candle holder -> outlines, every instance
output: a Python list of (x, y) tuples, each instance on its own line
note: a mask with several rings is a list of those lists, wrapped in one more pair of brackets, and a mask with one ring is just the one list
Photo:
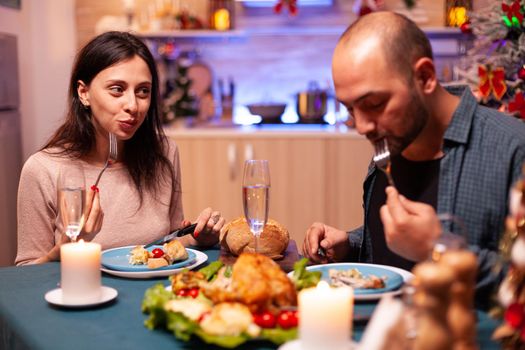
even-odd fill
[(45, 294), (45, 298), (49, 303), (60, 306), (71, 307), (83, 307), (101, 304), (114, 299), (118, 293), (114, 288), (101, 286), (101, 248), (100, 244), (91, 242), (85, 242), (81, 240), (78, 242), (74, 242), (63, 244), (60, 248), (61, 266), (61, 280), (60, 284), (61, 288), (55, 289)]

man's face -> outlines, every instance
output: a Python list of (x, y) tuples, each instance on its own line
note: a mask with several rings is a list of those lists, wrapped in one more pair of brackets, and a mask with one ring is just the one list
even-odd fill
[(332, 71), (337, 98), (346, 106), (355, 120), (357, 132), (364, 135), (373, 143), (382, 138), (387, 138), (390, 150), (393, 155), (399, 154), (413, 142), (425, 125), (429, 117), (429, 113), (421, 96), (414, 80), (409, 83), (388, 61), (379, 48), (379, 44), (374, 38), (362, 42), (353, 49), (344, 48), (340, 45), (336, 48), (333, 59)]

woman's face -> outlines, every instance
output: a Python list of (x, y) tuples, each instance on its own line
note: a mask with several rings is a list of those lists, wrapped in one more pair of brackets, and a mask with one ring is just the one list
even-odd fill
[(99, 72), (93, 79), (89, 85), (85, 85), (82, 81), (78, 81), (78, 93), (82, 103), (90, 107), (97, 135), (106, 136), (108, 132), (114, 133), (119, 140), (128, 140), (133, 136), (145, 119), (151, 102), (152, 77), (146, 62), (137, 55), (128, 60), (122, 61)]

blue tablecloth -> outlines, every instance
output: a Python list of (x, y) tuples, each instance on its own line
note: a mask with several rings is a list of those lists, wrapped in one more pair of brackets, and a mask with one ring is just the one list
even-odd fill
[[(152, 279), (126, 279), (103, 274), (102, 279), (103, 285), (118, 289), (118, 297), (114, 302), (91, 309), (68, 309), (51, 306), (43, 298), (47, 291), (57, 288), (57, 284), (60, 280), (60, 263), (49, 263), (40, 265), (0, 268), (0, 349), (50, 349), (54, 350), (67, 349), (81, 350), (125, 349), (216, 349), (197, 340), (187, 343), (179, 341), (170, 333), (160, 330), (150, 331), (144, 327), (143, 323), (146, 317), (141, 311), (141, 304), (145, 290), (157, 283), (169, 284), (168, 278)], [(498, 348), (497, 344), (490, 342), (490, 335), (497, 323), (479, 312), (478, 335), (481, 349)], [(275, 349), (274, 344), (263, 342), (252, 342), (238, 349)], [(356, 312), (363, 314), (370, 313), (375, 304), (356, 304)], [(357, 322), (354, 326), (354, 338), (359, 339), (365, 326), (365, 322)], [(218, 260), (219, 249), (204, 250), (210, 261)]]

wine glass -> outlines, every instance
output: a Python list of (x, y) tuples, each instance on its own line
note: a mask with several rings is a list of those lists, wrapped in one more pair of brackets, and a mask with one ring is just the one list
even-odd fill
[(243, 188), (243, 204), (245, 217), (255, 240), (254, 251), (258, 253), (258, 241), (261, 234), (268, 219), (269, 201), (270, 178), (268, 160), (246, 160), (244, 165)]
[(448, 213), (438, 214), (438, 216), (443, 228), (441, 234), (433, 243), (433, 248), (430, 256), (430, 260), (435, 261), (439, 261), (440, 257), (447, 251), (452, 250), (459, 250), (466, 249), (468, 245), (467, 242), (467, 231), (465, 225), (462, 220), (458, 217)]
[(75, 242), (82, 229), (84, 222), (84, 210), (86, 193), (85, 188), (85, 180), (83, 166), (79, 163), (71, 163), (60, 168), (58, 180), (58, 204), (60, 216), (65, 230), (65, 234), (74, 242)]

